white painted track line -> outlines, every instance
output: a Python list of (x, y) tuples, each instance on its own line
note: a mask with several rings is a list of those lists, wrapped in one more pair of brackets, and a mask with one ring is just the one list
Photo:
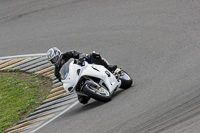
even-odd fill
[(0, 57), (0, 60), (7, 59), (17, 58), (26, 57), (31, 57), (35, 56), (33, 57), (38, 56), (45, 56), (47, 54), (45, 53), (40, 53), (36, 54), (32, 54), (20, 55), (12, 56)]
[(67, 108), (61, 112), (60, 113), (49, 120), (45, 122), (41, 125), (29, 133), (33, 133), (40, 129), (54, 120), (63, 114), (71, 109), (79, 103), (79, 101), (77, 101), (75, 102)]

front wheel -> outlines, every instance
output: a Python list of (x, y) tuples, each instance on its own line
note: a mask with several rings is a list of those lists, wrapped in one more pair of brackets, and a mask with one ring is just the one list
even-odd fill
[(110, 93), (105, 87), (101, 86), (98, 84), (92, 81), (86, 81), (86, 82), (83, 88), (82, 92), (89, 96), (90, 97), (96, 100), (103, 102), (107, 102), (111, 100), (112, 99), (112, 95)]
[(120, 88), (125, 89), (129, 88), (129, 86), (130, 88), (133, 83), (133, 81), (129, 75), (123, 70), (121, 70), (119, 79), (121, 80), (121, 84)]

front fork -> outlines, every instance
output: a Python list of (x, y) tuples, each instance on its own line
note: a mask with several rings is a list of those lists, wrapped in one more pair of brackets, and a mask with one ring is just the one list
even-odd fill
[(117, 68), (114, 72), (113, 74), (116, 78), (119, 83), (119, 81), (121, 79), (119, 79), (121, 75), (121, 69), (119, 68)]

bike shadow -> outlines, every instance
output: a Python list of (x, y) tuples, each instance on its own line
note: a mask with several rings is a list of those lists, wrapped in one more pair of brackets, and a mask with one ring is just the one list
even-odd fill
[[(82, 106), (79, 111), (83, 112), (94, 109), (95, 108), (97, 108), (105, 104), (106, 104), (106, 103), (94, 100), (95, 99), (90, 99), (89, 103), (84, 105), (82, 103)], [(81, 103), (80, 102), (80, 104), (81, 104)]]
[(113, 99), (121, 94), (122, 94), (122, 92), (126, 90), (123, 89), (117, 89), (119, 90), (115, 91), (112, 97), (112, 99)]
[(116, 97), (122, 93), (122, 92), (126, 90), (121, 89), (119, 91), (118, 89), (115, 93), (114, 91), (114, 95), (112, 96), (112, 100), (108, 102), (103, 102), (97, 101), (91, 98), (88, 104), (83, 105), (82, 103), (82, 108), (81, 106), (80, 111), (82, 111), (82, 112), (90, 110), (101, 106), (110, 102), (113, 102), (111, 101), (115, 99), (115, 97)]
[(75, 107), (69, 111), (68, 112), (65, 117), (70, 116), (70, 117), (75, 115), (84, 113), (91, 110), (94, 110), (104, 105), (104, 104), (108, 104), (113, 101), (119, 96), (123, 94), (124, 93), (122, 92), (127, 90), (120, 89), (115, 92), (114, 93), (114, 94), (111, 101), (105, 103), (103, 102), (97, 101), (91, 98), (89, 102), (87, 103), (89, 104), (83, 104), (79, 103), (78, 106)]

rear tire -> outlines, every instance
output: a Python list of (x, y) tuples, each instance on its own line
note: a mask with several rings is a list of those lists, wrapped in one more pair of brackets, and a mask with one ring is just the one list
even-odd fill
[(86, 81), (86, 82), (83, 88), (82, 92), (89, 96), (90, 97), (96, 100), (103, 102), (107, 102), (111, 100), (112, 99), (112, 95), (110, 93), (105, 87), (101, 86), (96, 83), (92, 81)]
[(132, 78), (123, 70), (121, 70), (120, 78), (119, 79), (121, 80), (121, 84), (120, 88), (125, 89), (130, 88), (132, 86), (133, 82)]

